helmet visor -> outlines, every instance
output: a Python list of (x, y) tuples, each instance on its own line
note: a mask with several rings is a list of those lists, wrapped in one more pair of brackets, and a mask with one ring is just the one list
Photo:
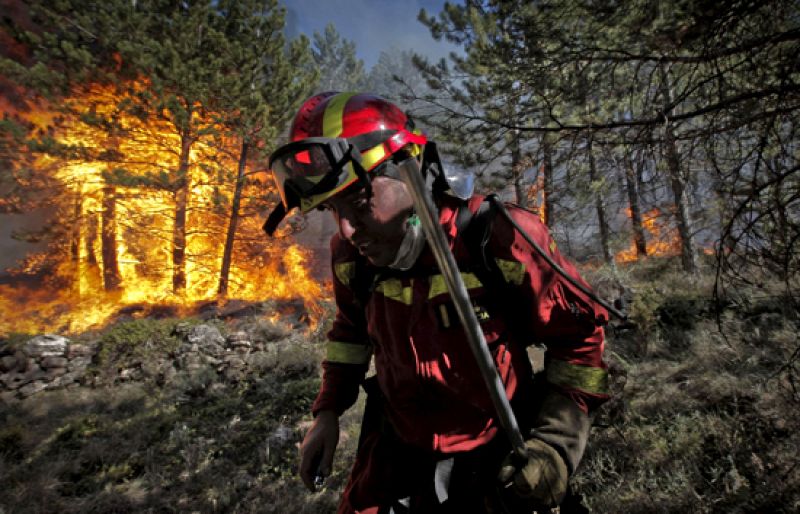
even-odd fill
[(289, 209), (299, 205), (303, 211), (308, 211), (326, 199), (340, 191), (357, 180), (357, 175), (353, 167), (353, 160), (360, 160), (360, 153), (343, 138), (308, 138), (284, 146), (275, 151), (270, 158), (270, 166), (283, 203)]

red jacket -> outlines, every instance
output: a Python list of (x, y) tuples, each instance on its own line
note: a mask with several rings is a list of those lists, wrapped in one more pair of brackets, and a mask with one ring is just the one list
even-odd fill
[[(362, 271), (366, 266), (355, 248), (336, 234), (331, 241), (337, 315), (330, 333), (321, 389), (313, 407), (314, 413), (328, 409), (341, 413), (353, 404), (373, 353), (378, 382), (386, 400), (387, 414), (396, 431), (408, 444), (443, 452), (466, 451), (488, 442), (499, 429), (489, 397), (431, 252), (427, 248), (412, 269), (404, 272), (377, 273), (370, 295), (360, 304), (357, 293), (368, 285), (357, 285)], [(478, 265), (456, 227), (458, 204), (450, 201), (441, 206), (440, 222), (447, 235), (508, 396), (519, 415), (536, 391), (532, 390), (532, 371), (525, 347), (538, 342), (547, 346), (546, 377), (552, 386), (575, 401), (585, 412), (607, 399), (605, 365), (602, 360), (604, 342), (602, 325), (609, 319), (606, 311), (557, 274), (501, 215), (495, 215), (486, 254), (492, 254), (507, 283), (499, 296), (497, 287), (485, 288), (476, 274), (467, 271)], [(545, 226), (534, 213), (512, 206), (511, 215), (543, 249), (572, 276), (579, 277), (576, 268), (561, 255)], [(475, 212), (484, 198), (476, 195), (469, 202), (470, 211)]]

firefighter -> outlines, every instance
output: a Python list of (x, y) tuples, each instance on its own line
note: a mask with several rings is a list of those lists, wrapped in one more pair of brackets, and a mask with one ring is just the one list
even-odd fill
[[(339, 226), (331, 241), (333, 286), (338, 313), (329, 334), (320, 391), (311, 409), (315, 418), (301, 446), (299, 473), (305, 485), (314, 492), (320, 478), (329, 475), (339, 437), (339, 417), (355, 402), (361, 385), (368, 395), (356, 459), (339, 505), (338, 513), (425, 512), (526, 512), (560, 504), (586, 445), (592, 411), (606, 399), (606, 367), (602, 360), (607, 312), (537, 254), (508, 220), (489, 214), (484, 197), (474, 194), (469, 176), (450, 173), (441, 164), (434, 146), (396, 105), (372, 94), (328, 92), (308, 98), (296, 115), (290, 133), (291, 142), (273, 153), (269, 161), (282, 201), (264, 227), (270, 235), (289, 210), (329, 209)], [(494, 410), (439, 270), (422, 232), (412, 199), (398, 171), (405, 166), (424, 176), (508, 398), (526, 439), (527, 459), (515, 458), (494, 414)], [(572, 264), (564, 259), (537, 214), (509, 205), (512, 218), (572, 277), (587, 287)], [(544, 372), (534, 374), (526, 348), (535, 343), (546, 347)], [(375, 377), (364, 380), (373, 358)]]

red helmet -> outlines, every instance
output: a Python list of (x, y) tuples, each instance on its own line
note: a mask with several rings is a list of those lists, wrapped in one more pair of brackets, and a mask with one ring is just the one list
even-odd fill
[(427, 141), (426, 137), (414, 129), (413, 123), (397, 106), (382, 98), (370, 94), (349, 92), (323, 92), (306, 100), (295, 117), (290, 133), (291, 142), (275, 151), (270, 158), (270, 167), (282, 199), (285, 212), (298, 205), (304, 213), (351, 185), (386, 161), (393, 154), (411, 145), (414, 155)]

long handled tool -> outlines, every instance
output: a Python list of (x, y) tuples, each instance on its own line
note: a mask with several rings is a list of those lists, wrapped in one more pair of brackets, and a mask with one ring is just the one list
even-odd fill
[(457, 265), (445, 235), (439, 223), (431, 196), (416, 162), (412, 159), (400, 166), (401, 176), (410, 192), (426, 238), (433, 252), (466, 334), (468, 344), (475, 357), (500, 423), (505, 431), (515, 453), (522, 458), (526, 457), (525, 443), (505, 392), (504, 387), (489, 351), (484, 337)]

